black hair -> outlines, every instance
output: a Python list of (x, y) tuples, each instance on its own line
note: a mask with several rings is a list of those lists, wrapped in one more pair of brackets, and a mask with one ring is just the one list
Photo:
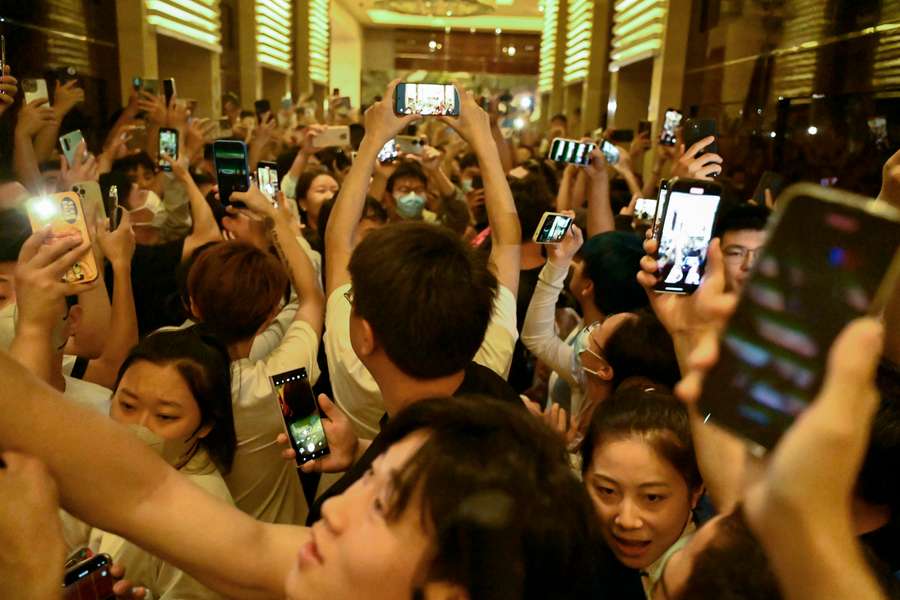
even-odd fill
[(238, 96), (233, 92), (228, 91), (224, 93), (221, 100), (223, 107), (227, 101), (233, 102), (236, 106), (240, 107), (240, 100)]
[(568, 466), (567, 454), (561, 439), (519, 407), (490, 398), (474, 396), (455, 398), (438, 398), (416, 402), (391, 420), (382, 434), (387, 444), (396, 443), (416, 431), (427, 431), (427, 439), (397, 474), (387, 513), (389, 519), (397, 519), (411, 504), (419, 505), (424, 531), (436, 533), (437, 546), (435, 555), (426, 566), (425, 582), (451, 582), (464, 586), (473, 600), (509, 598), (563, 600), (592, 597), (598, 565), (594, 551), (600, 546), (598, 524), (590, 499)]
[(0, 210), (0, 262), (16, 262), (23, 246), (32, 233), (29, 220), (24, 211), (17, 208)]
[(630, 377), (641, 377), (672, 389), (681, 378), (672, 338), (653, 311), (647, 308), (636, 310), (636, 318), (625, 319), (612, 333), (604, 344), (603, 354), (613, 369), (612, 386), (616, 387)]
[[(381, 203), (371, 196), (367, 195), (365, 201), (361, 220), (366, 219), (373, 220), (382, 224), (387, 223), (388, 219), (387, 213)], [(326, 230), (328, 221), (337, 198), (331, 198), (323, 203), (319, 212), (317, 226), (317, 230), (323, 237)]]
[(329, 170), (321, 167), (308, 169), (303, 171), (297, 181), (295, 197), (298, 203), (305, 198), (315, 179), (324, 175), (335, 179), (334, 174)]
[(699, 490), (703, 484), (696, 458), (691, 434), (689, 416), (683, 404), (668, 392), (643, 387), (629, 387), (617, 391), (596, 409), (581, 448), (583, 473), (587, 472), (591, 464), (596, 446), (619, 437), (638, 434), (652, 447), (658, 455), (668, 461), (679, 473), (685, 481), (690, 492)]
[(354, 291), (353, 312), (369, 323), (376, 338), (394, 365), (408, 375), (421, 379), (444, 377), (461, 371), (469, 364), (482, 343), (490, 319), (498, 281), (487, 267), (486, 261), (454, 233), (445, 228), (425, 223), (397, 223), (370, 232), (354, 250), (348, 266)]
[(192, 171), (191, 174), (192, 179), (195, 185), (199, 186), (206, 185), (213, 185), (217, 183), (217, 179), (216, 177), (205, 172), (196, 171)]
[(184, 330), (159, 332), (147, 336), (133, 348), (121, 366), (113, 389), (116, 390), (129, 367), (139, 361), (146, 361), (159, 366), (174, 365), (190, 389), (200, 411), (201, 421), (198, 430), (206, 425), (211, 426), (209, 433), (199, 441), (221, 473), (226, 474), (230, 472), (237, 444), (232, 409), (230, 360), (226, 347), (202, 326), (194, 326)]
[(344, 152), (342, 148), (336, 147), (329, 147), (316, 152), (316, 156), (320, 163), (331, 171), (335, 175), (352, 164), (350, 157)]
[(767, 207), (748, 204), (739, 204), (731, 208), (722, 214), (717, 220), (714, 235), (721, 238), (727, 232), (743, 230), (765, 230), (771, 212)]
[(147, 152), (141, 151), (116, 160), (112, 165), (112, 171), (121, 171), (128, 172), (137, 169), (139, 166), (148, 171), (155, 172), (158, 168), (157, 162), (153, 160)]
[(411, 160), (404, 160), (399, 163), (397, 167), (387, 180), (386, 189), (387, 193), (392, 193), (396, 181), (401, 178), (415, 178), (421, 181), (423, 185), (427, 185), (428, 179), (419, 163)]
[(474, 152), (469, 152), (462, 155), (459, 159), (459, 166), (460, 170), (462, 170), (471, 167), (478, 167), (479, 165), (478, 158)]
[(550, 122), (555, 121), (561, 121), (566, 124), (568, 124), (568, 120), (566, 116), (562, 113), (556, 113), (558, 114), (554, 114), (550, 119)]
[(552, 210), (553, 200), (542, 175), (529, 173), (526, 177), (520, 179), (514, 178), (509, 178), (509, 185), (515, 204), (521, 228), (521, 238), (523, 242), (530, 241), (534, 232), (539, 224), (544, 212)]

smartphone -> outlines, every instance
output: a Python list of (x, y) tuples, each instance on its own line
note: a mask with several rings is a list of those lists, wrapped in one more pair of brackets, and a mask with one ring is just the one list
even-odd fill
[(867, 120), (867, 124), (874, 139), (876, 145), (880, 148), (884, 148), (888, 146), (888, 137), (887, 122), (885, 116), (876, 116)]
[(475, 190), (484, 189), (484, 183), (481, 174), (473, 176), (472, 181), (472, 189)]
[(657, 199), (649, 198), (639, 198), (635, 204), (634, 219), (638, 223), (646, 225), (653, 223), (656, 213), (657, 203), (658, 203)]
[[(62, 238), (79, 234), (83, 240), (90, 240), (90, 235), (87, 228), (84, 210), (81, 200), (75, 192), (68, 191), (60, 193), (32, 198), (26, 202), (26, 208), (33, 232), (50, 225), (51, 229), (50, 238)], [(63, 280), (68, 283), (90, 283), (98, 278), (98, 269), (92, 249), (88, 248), (78, 259), (76, 263), (64, 274)]]
[(661, 180), (657, 198), (656, 210), (653, 222), (652, 237), (656, 238), (662, 225), (662, 221), (664, 213), (665, 206), (667, 202), (668, 192), (668, 180)]
[(296, 454), (296, 462), (298, 466), (326, 455), (330, 452), (316, 401), (305, 368), (301, 368), (271, 377), (271, 379), (290, 443)]
[(827, 189), (811, 184), (798, 184), (785, 189), (769, 227), (768, 240), (745, 287), (736, 310), (721, 339), (720, 359), (707, 376), (699, 406), (712, 420), (746, 439), (754, 453), (759, 454), (772, 447), (817, 395), (823, 381), (829, 348), (842, 329), (855, 317), (880, 313), (900, 277), (900, 211), (887, 204), (839, 190)]
[(72, 191), (78, 195), (87, 214), (101, 215), (104, 219), (109, 216), (102, 198), (102, 193), (99, 184), (95, 181), (85, 181), (77, 183), (72, 186)]
[[(618, 163), (620, 158), (620, 150), (616, 145), (604, 139), (601, 144), (601, 150), (608, 165), (612, 166)], [(588, 157), (588, 162), (590, 161), (590, 157)]]
[(590, 164), (591, 154), (596, 145), (593, 143), (580, 142), (575, 140), (560, 138), (555, 138), (551, 144), (549, 158), (554, 161), (570, 163), (580, 166), (585, 166)]
[(641, 120), (638, 124), (638, 136), (645, 133), (649, 135), (652, 130), (652, 122), (648, 120)]
[(176, 94), (175, 82), (174, 78), (167, 78), (162, 81), (163, 85), (163, 89), (166, 108), (170, 105), (172, 97)]
[(279, 184), (277, 166), (276, 162), (263, 161), (259, 161), (257, 168), (257, 180), (259, 188), (274, 205), (277, 201), (277, 194), (279, 190)]
[(5, 35), (0, 35), (0, 76), (5, 75), (5, 68), (7, 64), (6, 57), (6, 52)]
[[(230, 199), (232, 191), (247, 191), (250, 186), (250, 172), (247, 160), (247, 147), (243, 142), (234, 140), (216, 140), (213, 144), (213, 158), (219, 190), (220, 200), (223, 207), (233, 204)], [(234, 202), (234, 206), (244, 206), (243, 202)]]
[(673, 146), (677, 143), (676, 130), (680, 126), (683, 116), (681, 112), (674, 109), (670, 108), (666, 111), (659, 142), (662, 145)]
[(350, 144), (350, 134), (348, 126), (329, 126), (320, 134), (313, 138), (313, 147), (318, 148), (345, 146)]
[(549, 212), (545, 212), (542, 217), (533, 235), (533, 241), (540, 244), (556, 244), (562, 241), (565, 237), (573, 221), (572, 216), (559, 213)]
[(785, 186), (785, 180), (783, 176), (778, 173), (771, 171), (765, 171), (762, 175), (752, 197), (760, 206), (765, 206), (765, 190), (769, 189), (772, 195), (773, 199), (777, 198)]
[(152, 95), (159, 95), (159, 81), (156, 79), (146, 79), (146, 78), (142, 80), (142, 90)]
[(661, 230), (658, 237), (659, 247), (657, 258), (659, 266), (659, 281), (655, 289), (660, 292), (683, 294), (691, 294), (699, 287), (704, 271), (709, 243), (712, 237), (714, 223), (721, 199), (721, 186), (715, 182), (675, 178), (669, 182), (669, 188)]
[(39, 99), (49, 99), (47, 84), (45, 79), (39, 78), (41, 79), (22, 79), (22, 86), (26, 104)]
[(143, 79), (139, 76), (134, 76), (132, 79), (132, 88), (138, 92), (143, 89)]
[(262, 123), (265, 118), (267, 114), (271, 114), (271, 108), (269, 100), (265, 99), (261, 99), (254, 102), (254, 108), (256, 115), (258, 123)]
[[(715, 119), (686, 119), (684, 126), (684, 139), (685, 149), (689, 149), (692, 145), (709, 136), (718, 136), (717, 127)], [(697, 155), (698, 156), (707, 153), (718, 153), (718, 145), (715, 139), (712, 143), (704, 147)]]
[(348, 111), (351, 107), (351, 101), (350, 97), (346, 96), (334, 98), (331, 104), (331, 110), (334, 111), (343, 110)]
[(387, 163), (396, 159), (399, 155), (397, 148), (396, 141), (392, 139), (385, 143), (385, 144), (379, 152), (376, 158), (382, 163)]
[(610, 141), (618, 143), (629, 143), (633, 141), (634, 137), (634, 130), (630, 129), (616, 129), (611, 132), (609, 139)]
[(171, 172), (171, 164), (164, 159), (162, 155), (166, 154), (174, 160), (177, 160), (179, 147), (178, 141), (179, 137), (177, 129), (169, 128), (160, 128), (159, 132), (158, 155), (158, 166), (164, 171)]
[(396, 86), (395, 97), (395, 113), (399, 115), (418, 114), (429, 116), (438, 115), (459, 116), (460, 101), (458, 94), (454, 86), (450, 84), (412, 83), (401, 83)]
[(59, 138), (59, 141), (65, 157), (70, 167), (74, 164), (76, 156), (76, 151), (83, 138), (82, 132), (79, 130), (75, 130), (64, 135)]
[(98, 554), (75, 566), (65, 572), (63, 586), (63, 600), (114, 600), (113, 586), (115, 581), (110, 571), (112, 564), (111, 557), (107, 554)]
[(421, 138), (416, 136), (398, 135), (396, 138), (397, 148), (399, 151), (407, 154), (422, 155), (426, 146), (426, 142)]
[(64, 570), (67, 570), (89, 559), (95, 555), (88, 547), (80, 547), (68, 555), (64, 563)]
[(119, 204), (117, 185), (111, 185), (105, 202), (105, 207), (109, 222), (109, 227), (110, 231), (115, 231), (120, 223), (123, 209)]

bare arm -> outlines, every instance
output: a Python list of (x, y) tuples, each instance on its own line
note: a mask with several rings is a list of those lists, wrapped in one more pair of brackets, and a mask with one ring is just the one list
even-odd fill
[(13, 154), (14, 168), (18, 179), (34, 194), (43, 193), (37, 156), (34, 146), (34, 138), (41, 130), (55, 126), (58, 128), (58, 118), (52, 108), (48, 106), (46, 100), (35, 100), (30, 103), (23, 105), (20, 110), (15, 129)]
[(565, 167), (557, 194), (556, 203), (556, 211), (561, 212), (567, 210), (573, 210), (573, 201), (572, 192), (575, 179), (578, 173), (578, 167), (570, 164)]
[(574, 183), (572, 187), (571, 198), (571, 206), (573, 209), (583, 207), (587, 193), (587, 188), (589, 184), (589, 179), (584, 170), (579, 168), (576, 172)]
[(587, 221), (587, 236), (590, 238), (601, 233), (615, 230), (615, 221), (610, 202), (609, 187), (609, 180), (605, 161), (602, 152), (595, 148), (592, 154), (592, 160), (590, 165), (584, 169), (589, 181), (589, 187)]
[(202, 193), (191, 177), (187, 169), (189, 157), (182, 155), (177, 161), (167, 160), (172, 167), (172, 171), (176, 178), (184, 185), (187, 192), (190, 207), (192, 230), (185, 240), (182, 255), (183, 259), (189, 258), (195, 249), (207, 243), (218, 241), (222, 239), (220, 230), (210, 207)]

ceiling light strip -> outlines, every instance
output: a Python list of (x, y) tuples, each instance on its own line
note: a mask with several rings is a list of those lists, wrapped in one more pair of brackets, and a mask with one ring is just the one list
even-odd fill
[(563, 71), (563, 82), (572, 83), (585, 79), (589, 71), (591, 50), (593, 35), (593, 16), (594, 4), (593, 0), (569, 0), (568, 10), (565, 60)]
[(329, 81), (330, 19), (330, 0), (307, 0), (309, 15), (309, 74), (312, 81), (327, 85)]
[(256, 26), (255, 34), (257, 58), (259, 63), (287, 72), (292, 70), (292, 38), (291, 34), (292, 12), (292, 4), (287, 0), (256, 0), (255, 10)]
[(665, 30), (665, 21), (668, 8), (668, 0), (621, 0), (614, 5), (612, 50), (610, 56), (611, 60), (609, 68), (614, 71), (633, 63), (656, 55), (662, 47), (662, 41)]
[(147, 22), (156, 28), (157, 32), (189, 43), (193, 43), (216, 52), (221, 52), (221, 25), (218, 0), (145, 0), (145, 6), (147, 13)]
[(539, 67), (538, 90), (544, 92), (552, 90), (553, 86), (556, 57), (556, 34), (558, 19), (558, 0), (545, 0), (544, 7), (544, 20), (541, 41)]

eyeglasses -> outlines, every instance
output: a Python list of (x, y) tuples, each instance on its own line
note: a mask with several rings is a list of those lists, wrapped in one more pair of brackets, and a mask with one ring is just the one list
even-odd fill
[(734, 264), (743, 264), (749, 256), (751, 264), (755, 261), (758, 254), (762, 251), (762, 247), (753, 249), (738, 245), (729, 245), (724, 248), (723, 251), (725, 261)]
[(352, 307), (354, 298), (353, 289), (351, 286), (348, 290), (343, 293), (343, 296)]

